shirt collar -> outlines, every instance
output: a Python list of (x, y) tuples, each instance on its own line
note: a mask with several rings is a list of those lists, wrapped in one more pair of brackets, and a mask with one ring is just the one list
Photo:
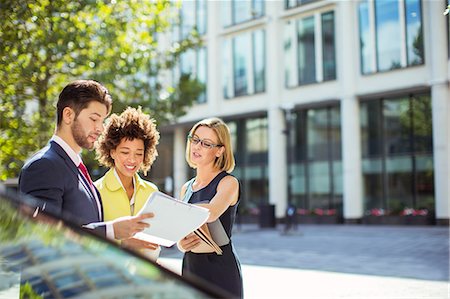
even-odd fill
[(51, 139), (51, 141), (53, 141), (62, 147), (62, 148), (70, 158), (77, 167), (79, 166), (82, 161), (81, 156), (80, 158), (80, 153), (76, 153), (62, 138), (56, 135), (53, 135)]
[[(105, 178), (105, 183), (108, 189), (112, 191), (115, 191), (122, 187), (125, 191), (125, 189), (123, 186), (115, 168), (112, 168), (106, 173)], [(143, 181), (139, 176), (140, 175), (136, 174), (133, 177), (133, 183), (135, 187), (136, 185), (135, 191), (139, 188), (146, 188), (146, 184)]]

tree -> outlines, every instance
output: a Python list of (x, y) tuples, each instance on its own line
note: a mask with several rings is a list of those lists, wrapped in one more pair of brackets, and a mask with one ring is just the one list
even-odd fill
[(161, 74), (172, 69), (182, 52), (200, 45), (200, 39), (194, 32), (184, 40), (163, 47), (158, 43), (157, 38), (169, 33), (177, 19), (177, 8), (173, 1), (163, 0), (150, 1), (82, 0), (69, 2), (62, 0), (0, 0), (0, 107), (0, 180), (17, 176), (23, 163), (31, 153), (45, 145), (54, 130), (55, 108), (58, 93), (70, 81), (80, 78), (91, 78), (101, 82), (108, 88), (113, 97), (113, 111), (118, 112), (128, 105), (140, 105), (160, 123), (175, 119), (184, 113), (184, 109), (191, 104), (200, 93), (203, 87), (198, 81), (185, 75), (173, 86), (163, 83)]

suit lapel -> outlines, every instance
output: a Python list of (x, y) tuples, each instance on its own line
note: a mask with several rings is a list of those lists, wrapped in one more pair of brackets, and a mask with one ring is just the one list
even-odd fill
[(61, 157), (72, 172), (78, 179), (78, 180), (83, 186), (91, 201), (96, 205), (95, 203), (95, 199), (94, 194), (89, 186), (89, 184), (81, 173), (78, 169), (78, 167), (73, 162), (64, 150), (60, 145), (53, 141), (50, 141), (50, 145), (53, 150)]

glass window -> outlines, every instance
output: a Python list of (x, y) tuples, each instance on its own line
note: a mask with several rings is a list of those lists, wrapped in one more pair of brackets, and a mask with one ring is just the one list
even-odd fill
[(232, 1), (220, 1), (221, 10), (223, 13), (221, 14), (221, 18), (223, 27), (227, 27), (231, 25), (232, 23)]
[[(257, 93), (265, 91), (265, 78), (266, 74), (265, 63), (266, 58), (265, 53), (265, 30), (258, 30), (253, 32), (247, 32), (234, 37), (231, 39), (225, 39), (223, 46), (223, 88), (224, 98), (229, 98)], [(229, 64), (230, 60), (232, 60), (232, 64)], [(230, 42), (232, 46), (230, 47)]]
[(296, 7), (297, 5), (297, 0), (285, 0), (285, 8), (289, 8)]
[(362, 73), (366, 74), (379, 71), (385, 71), (424, 63), (424, 53), (422, 23), (421, 0), (376, 0), (372, 1), (364, 0), (359, 3), (359, 23), (361, 66)]
[[(184, 1), (183, 0), (179, 15), (179, 26), (173, 26), (173, 37), (174, 41), (181, 41), (189, 36), (195, 30), (197, 30), (199, 34), (206, 34), (207, 6), (207, 0), (194, 0), (192, 1)], [(195, 50), (189, 50), (181, 54), (179, 64), (174, 67), (172, 73), (173, 85), (178, 84), (181, 74), (189, 74), (191, 79), (196, 78), (201, 84), (202, 82), (204, 88), (197, 99), (197, 103), (205, 103), (207, 100), (207, 94), (206, 90), (207, 82), (207, 77), (206, 68), (207, 64), (206, 47)]]
[(223, 53), (222, 60), (223, 58), (222, 69), (223, 95), (225, 99), (230, 98), (231, 98), (233, 94), (233, 89), (232, 91), (233, 86), (232, 75), (233, 71), (232, 56), (232, 50), (231, 43), (232, 45), (232, 40), (228, 39), (224, 39), (223, 44)]
[(407, 43), (407, 47), (408, 65), (412, 65), (423, 64), (424, 60), (424, 55), (423, 38), (421, 16), (421, 4), (420, 0), (406, 0), (405, 3), (406, 25)]
[(331, 147), (331, 155), (332, 159), (340, 160), (342, 155), (341, 154), (341, 116), (339, 107), (331, 107), (329, 111), (329, 128), (330, 132), (329, 132)]
[(238, 149), (237, 148), (237, 123), (235, 122), (227, 122), (228, 127), (229, 127), (231, 139), (231, 141), (233, 153), (237, 153)]
[(433, 151), (432, 126), (432, 122), (430, 121), (432, 118), (431, 104), (431, 100), (430, 96), (426, 95), (416, 95), (412, 97), (412, 114), (413, 140), (413, 147), (415, 152), (422, 153), (429, 153)]
[(377, 208), (385, 207), (384, 201), (385, 195), (384, 197), (383, 170), (383, 164), (381, 158), (367, 158), (362, 160), (363, 182), (363, 191), (365, 202), (365, 206), (366, 210)]
[(411, 140), (410, 136), (411, 128), (411, 115), (409, 115), (410, 109), (410, 102), (408, 98), (404, 98), (402, 99), (384, 100), (383, 103), (384, 124), (383, 125), (385, 133), (385, 153), (389, 155), (394, 154), (408, 153), (411, 152)]
[(254, 53), (253, 57), (254, 65), (254, 85), (255, 93), (261, 92), (265, 91), (265, 37), (265, 31), (260, 30), (253, 33), (253, 47)]
[(386, 198), (388, 199), (386, 209), (393, 212), (400, 212), (405, 207), (413, 207), (412, 198), (412, 182), (413, 184), (411, 173), (413, 173), (412, 164), (412, 158), (405, 156), (392, 156), (386, 158)]
[(207, 0), (197, 0), (197, 6), (196, 13), (197, 11), (196, 20), (196, 27), (199, 34), (202, 35), (206, 34), (207, 30)]
[(251, 13), (253, 18), (257, 18), (261, 17), (265, 15), (265, 0), (253, 0), (253, 9)]
[[(173, 180), (173, 168), (174, 160), (173, 162), (174, 144), (174, 134), (171, 132), (164, 132), (161, 136), (157, 147), (159, 156), (154, 162), (149, 172), (145, 178), (149, 180), (157, 185), (159, 190), (166, 193), (170, 195), (174, 195)], [(175, 196), (179, 196), (179, 194), (175, 194)]]
[(296, 66), (296, 62), (294, 40), (296, 40), (296, 32), (295, 21), (287, 21), (284, 32), (284, 53), (285, 87), (291, 87), (296, 86), (298, 81), (297, 77)]
[(186, 38), (195, 28), (199, 34), (202, 35), (206, 34), (207, 26), (207, 0), (192, 0), (190, 1), (182, 1), (181, 4), (182, 4), (180, 12), (180, 32), (177, 34), (181, 34), (180, 39)]
[(197, 101), (199, 103), (205, 103), (207, 98), (207, 51), (206, 47), (201, 47), (197, 52), (197, 79), (203, 84), (204, 88)]
[(234, 95), (239, 96), (248, 94), (248, 78), (247, 78), (249, 70), (248, 67), (248, 63), (251, 58), (251, 42), (249, 34), (243, 34), (238, 36), (233, 39), (233, 49), (234, 81)]
[(227, 1), (221, 1), (222, 15), (222, 23), (225, 27), (228, 26), (237, 24), (259, 18), (265, 15), (265, 0), (229, 0)]
[(372, 62), (374, 58), (374, 46), (372, 41), (371, 34), (369, 7), (368, 0), (364, 0), (366, 1), (361, 2), (359, 6), (359, 30), (360, 38), (361, 60), (361, 69), (362, 73), (367, 74), (375, 71)]
[[(291, 87), (306, 84), (336, 79), (336, 63), (335, 42), (334, 11), (330, 11), (322, 14), (318, 14), (295, 20), (289, 20), (285, 23), (284, 34), (284, 47), (285, 87)], [(316, 49), (316, 38), (320, 40), (322, 47)]]
[(377, 0), (375, 3), (376, 14), (377, 54), (378, 70), (383, 71), (401, 67), (400, 54), (401, 56), (401, 42), (399, 38), (400, 34), (399, 5), (398, 1), (386, 0)]
[(252, 1), (250, 0), (239, 0), (237, 1), (232, 1), (233, 3), (233, 9), (234, 23), (240, 23), (246, 21), (251, 16), (252, 10)]
[(361, 124), (362, 154), (363, 157), (369, 157), (380, 156), (382, 153), (382, 134), (381, 111), (381, 103), (378, 101), (369, 101), (362, 104), (361, 107), (361, 114), (360, 118)]
[[(248, 155), (248, 161), (251, 162), (264, 161), (267, 159), (266, 155), (268, 151), (268, 142), (267, 138), (268, 136), (268, 127), (267, 118), (256, 118), (247, 120), (246, 125), (246, 151)], [(260, 155), (263, 154), (263, 156)]]
[(322, 14), (322, 32), (323, 70), (323, 79), (324, 81), (336, 79), (336, 68), (335, 45), (334, 20), (334, 12), (333, 11)]
[(308, 119), (307, 115), (309, 114), (308, 110), (300, 110), (294, 114), (295, 122), (295, 126), (291, 129), (295, 132), (294, 135), (294, 144), (290, 145), (294, 148), (293, 150), (296, 161), (307, 161), (307, 155), (308, 151), (307, 150), (308, 146), (307, 137), (307, 127)]
[(236, 167), (233, 173), (241, 182), (242, 189), (242, 200), (239, 207), (239, 215), (243, 217), (254, 217), (260, 206), (268, 202), (268, 127), (267, 116), (252, 118), (235, 120), (226, 123), (229, 125), (236, 163)]
[[(203, 86), (203, 90), (200, 94), (197, 99), (197, 103), (205, 103), (207, 99), (207, 89), (206, 91), (207, 85), (207, 68), (206, 70), (207, 65), (206, 46), (196, 50), (191, 49), (181, 54), (180, 58), (179, 67), (179, 75), (184, 74), (189, 74), (193, 80), (195, 77)], [(176, 83), (179, 79), (178, 72), (174, 71), (174, 77)]]
[(188, 37), (188, 36), (194, 28), (196, 20), (196, 16), (195, 18), (196, 12), (195, 8), (196, 2), (194, 1), (183, 1), (182, 3), (181, 16), (180, 15), (181, 21), (181, 39)]
[(315, 54), (315, 47), (314, 24), (314, 17), (308, 17), (298, 21), (298, 60), (299, 84), (311, 83), (316, 81)]
[(326, 209), (336, 209), (338, 214), (342, 214), (342, 180), (341, 143), (340, 109), (339, 106), (329, 106), (324, 108), (306, 109), (295, 112), (293, 132), (294, 136), (293, 143), (293, 158), (290, 158), (289, 164), (291, 191), (290, 197), (299, 209), (313, 209), (317, 208)]
[(328, 147), (327, 145), (329, 140), (328, 135), (328, 120), (329, 122), (327, 111), (326, 109), (310, 109), (307, 113), (307, 131), (308, 159), (315, 160), (321, 160), (328, 159)]
[(432, 212), (434, 208), (434, 191), (431, 100), (429, 94), (422, 94), (394, 98), (373, 100), (361, 103), (361, 121), (363, 158), (364, 194), (366, 209), (382, 208), (391, 213), (397, 214), (406, 207), (418, 209), (425, 208)]
[(180, 59), (180, 70), (182, 74), (192, 74), (195, 70), (195, 54), (194, 50), (189, 50), (181, 54)]
[(285, 0), (285, 8), (288, 9), (292, 8), (305, 4), (316, 1), (319, 1), (317, 0)]

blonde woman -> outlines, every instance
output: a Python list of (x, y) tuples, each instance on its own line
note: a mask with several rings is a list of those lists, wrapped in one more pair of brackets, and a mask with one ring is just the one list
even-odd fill
[(200, 239), (194, 234), (188, 235), (178, 243), (178, 247), (185, 252), (183, 259), (182, 272), (183, 276), (199, 277), (223, 289), (235, 297), (241, 298), (243, 294), (242, 278), (239, 260), (234, 251), (231, 239), (233, 226), (240, 195), (240, 189), (238, 180), (230, 174), (235, 165), (234, 155), (232, 151), (230, 134), (228, 126), (219, 118), (209, 118), (201, 121), (194, 125), (188, 136), (186, 151), (186, 159), (189, 165), (196, 170), (196, 177), (184, 184), (181, 191), (181, 199), (186, 194), (190, 195), (187, 202), (195, 204), (202, 202), (200, 205), (209, 209), (210, 215), (207, 222), (220, 221), (226, 232), (230, 242), (222, 247), (223, 255), (218, 255), (214, 253), (194, 253), (195, 249), (200, 243)]

